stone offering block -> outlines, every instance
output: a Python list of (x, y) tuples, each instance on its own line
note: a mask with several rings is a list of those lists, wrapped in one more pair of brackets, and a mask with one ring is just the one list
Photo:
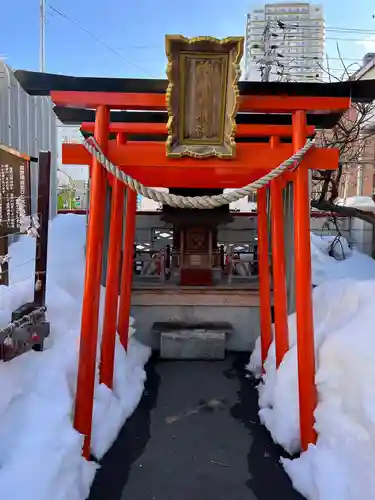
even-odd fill
[(227, 159), (235, 156), (236, 117), (239, 101), (238, 81), (240, 76), (240, 63), (243, 52), (244, 37), (233, 37), (220, 40), (212, 37), (199, 37), (190, 39), (179, 35), (166, 35), (166, 51), (168, 62), (167, 72), (169, 83), (167, 91), (167, 106), (169, 117), (168, 126), (167, 155), (171, 157), (180, 157), (187, 156), (199, 158), (212, 157)]
[(225, 355), (226, 335), (225, 331), (198, 329), (180, 329), (180, 330), (161, 332), (160, 357), (166, 359), (213, 359), (224, 359)]

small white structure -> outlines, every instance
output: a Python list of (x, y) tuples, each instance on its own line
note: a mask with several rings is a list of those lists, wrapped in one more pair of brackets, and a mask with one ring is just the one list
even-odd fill
[(57, 158), (58, 156), (58, 169), (62, 175), (58, 175), (58, 180), (63, 185), (66, 181), (66, 175), (72, 178), (74, 182), (79, 181), (88, 183), (89, 178), (89, 170), (88, 166), (76, 165), (62, 165), (62, 143), (84, 143), (84, 138), (80, 131), (79, 126), (73, 125), (64, 125), (57, 119), (57, 129), (58, 151)]

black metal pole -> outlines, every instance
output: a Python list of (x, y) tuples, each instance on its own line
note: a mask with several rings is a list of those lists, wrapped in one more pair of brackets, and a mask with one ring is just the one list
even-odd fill
[(37, 306), (44, 306), (46, 293), (47, 263), (48, 239), (49, 216), (50, 194), (51, 157), (51, 152), (40, 152), (39, 157), (38, 201), (37, 210), (40, 225), (38, 239), (37, 237), (35, 268), (34, 295), (34, 301)]

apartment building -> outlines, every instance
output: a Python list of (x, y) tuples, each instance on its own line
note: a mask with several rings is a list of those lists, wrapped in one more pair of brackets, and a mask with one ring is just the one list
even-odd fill
[(324, 54), (325, 28), (323, 9), (321, 5), (304, 2), (288, 2), (286, 3), (268, 3), (253, 9), (247, 16), (245, 50), (245, 65), (244, 80), (260, 81), (261, 77), (260, 67), (266, 65), (270, 66), (269, 81), (294, 81), (305, 82), (320, 81), (324, 78), (322, 69)]

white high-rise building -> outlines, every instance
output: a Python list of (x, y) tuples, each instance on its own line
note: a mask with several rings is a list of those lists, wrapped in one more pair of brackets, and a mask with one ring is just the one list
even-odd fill
[(325, 26), (322, 6), (305, 2), (289, 2), (285, 3), (268, 3), (252, 10), (247, 16), (245, 51), (245, 65), (244, 80), (261, 81), (260, 67), (264, 64), (270, 68), (269, 81), (322, 81), (324, 77), (323, 67), (324, 53)]

